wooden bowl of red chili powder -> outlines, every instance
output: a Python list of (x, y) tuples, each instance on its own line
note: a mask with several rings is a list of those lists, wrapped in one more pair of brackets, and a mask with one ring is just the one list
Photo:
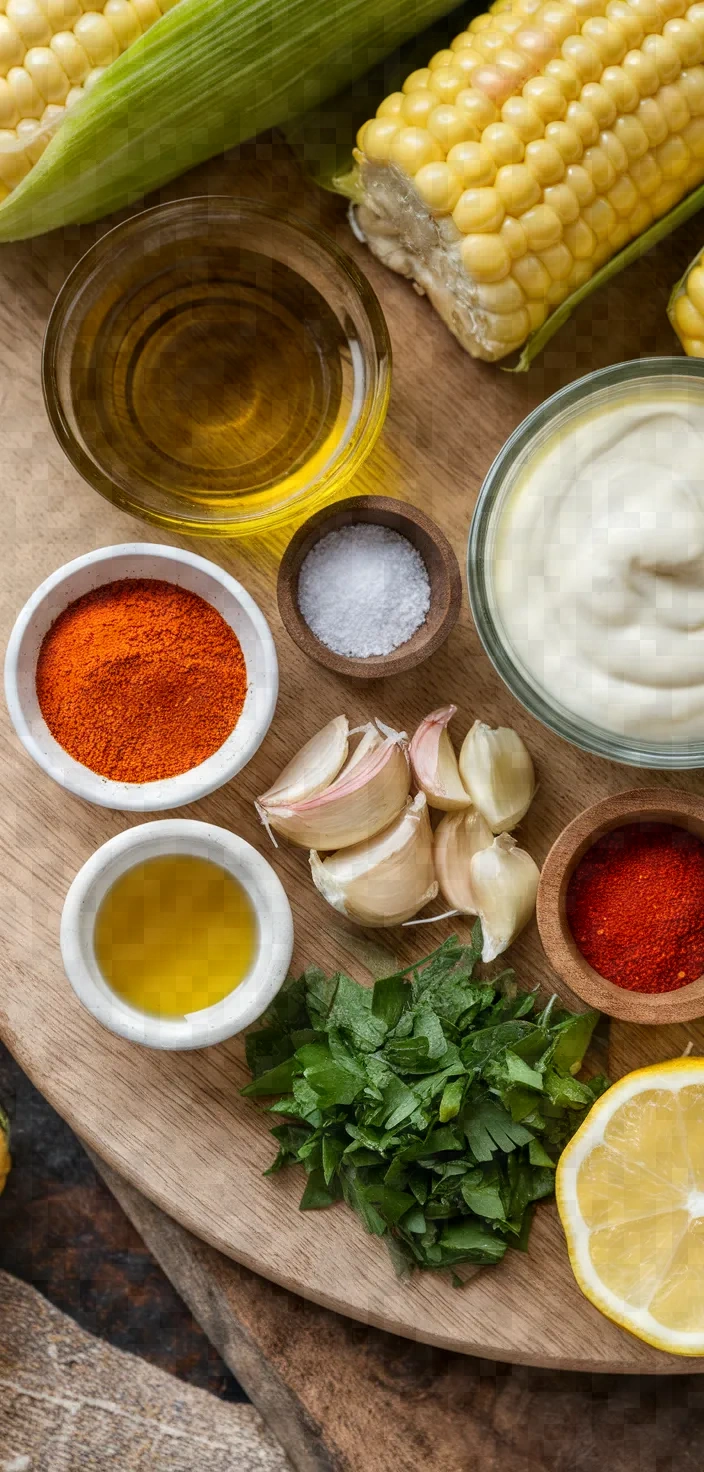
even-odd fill
[(645, 788), (626, 792), (593, 805), (572, 822), (557, 839), (543, 867), (537, 901), (537, 919), (545, 953), (558, 974), (583, 1001), (616, 1018), (650, 1024), (690, 1020), (704, 1015), (704, 800), (689, 793)]
[(66, 565), (45, 581), (23, 608), (11, 636), (6, 659), (6, 699), (18, 736), (39, 765), (62, 785), (87, 800), (115, 809), (149, 811), (181, 806), (207, 794), (235, 776), (256, 752), (271, 722), (279, 690), (275, 645), (264, 616), (244, 588), (214, 563), (183, 550), (155, 544), (131, 544), (95, 551)]

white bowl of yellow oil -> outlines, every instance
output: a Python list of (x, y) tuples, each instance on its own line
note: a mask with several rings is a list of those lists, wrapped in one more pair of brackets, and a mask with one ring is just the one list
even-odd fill
[(290, 906), (282, 884), (268, 862), (247, 841), (225, 829), (191, 820), (162, 820), (131, 829), (106, 842), (82, 867), (68, 891), (61, 920), (61, 949), (65, 972), (78, 998), (100, 1023), (123, 1038), (157, 1049), (195, 1049), (222, 1042), (258, 1019), (275, 997), (287, 975), (293, 946), (293, 926)]

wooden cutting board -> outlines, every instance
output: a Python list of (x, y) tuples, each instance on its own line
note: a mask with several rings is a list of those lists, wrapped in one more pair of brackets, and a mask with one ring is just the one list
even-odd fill
[[(140, 819), (91, 807), (58, 789), (25, 755), (2, 718), (2, 874), (0, 1031), (20, 1062), (57, 1109), (112, 1167), (195, 1234), (257, 1272), (323, 1305), (397, 1333), (489, 1358), (575, 1369), (656, 1372), (704, 1368), (704, 1362), (667, 1357), (628, 1337), (586, 1304), (573, 1282), (555, 1209), (539, 1210), (527, 1254), (511, 1253), (499, 1268), (482, 1271), (460, 1292), (444, 1277), (418, 1275), (410, 1286), (397, 1283), (383, 1243), (365, 1236), (356, 1217), (342, 1206), (326, 1213), (299, 1213), (300, 1175), (262, 1178), (273, 1152), (265, 1115), (238, 1093), (247, 1077), (240, 1040), (195, 1054), (155, 1054), (112, 1037), (82, 1010), (63, 976), (57, 943), (63, 895), (78, 868), (100, 843)], [(265, 139), (180, 181), (161, 197), (208, 191), (261, 197), (323, 223), (358, 260), (381, 296), (395, 354), (392, 403), (385, 432), (352, 490), (399, 495), (425, 508), (443, 526), (463, 563), (469, 519), (481, 481), (502, 442), (530, 408), (562, 384), (604, 363), (676, 348), (664, 311), (668, 290), (699, 243), (694, 225), (595, 299), (555, 341), (530, 375), (518, 377), (468, 359), (409, 284), (383, 271), (351, 237), (341, 204), (306, 185), (286, 147)], [(303, 851), (270, 850), (251, 805), (303, 739), (341, 710), (356, 724), (374, 714), (410, 731), (429, 709), (454, 701), (460, 735), (476, 717), (517, 727), (537, 760), (541, 786), (524, 831), (524, 842), (539, 862), (562, 827), (586, 804), (631, 785), (659, 783), (704, 793), (704, 772), (657, 778), (588, 757), (543, 731), (508, 694), (482, 652), (466, 607), (456, 631), (432, 663), (393, 681), (362, 686), (327, 673), (300, 654), (279, 624), (275, 596), (276, 570), (286, 539), (205, 543), (197, 547), (242, 580), (270, 619), (281, 665), (281, 696), (273, 728), (255, 760), (231, 785), (180, 814), (228, 826), (265, 849), (291, 896), (297, 937), (294, 965), (345, 966), (362, 976), (341, 927), (312, 888)], [(55, 443), (45, 417), (40, 388), (41, 337), (52, 299), (67, 272), (103, 225), (12, 247), (0, 252), (0, 462), (3, 492), (2, 624), (6, 635), (25, 598), (55, 567), (93, 547), (130, 540), (167, 540), (156, 531), (109, 507), (72, 471)], [(688, 1041), (704, 1053), (704, 1027), (631, 1031), (612, 1025), (612, 1072), (679, 1053)], [(521, 981), (556, 989), (532, 925), (511, 952)], [(393, 946), (407, 960), (441, 941), (447, 926), (395, 935)]]

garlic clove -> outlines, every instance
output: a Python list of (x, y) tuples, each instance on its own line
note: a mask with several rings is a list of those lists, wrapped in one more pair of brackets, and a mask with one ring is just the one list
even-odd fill
[(482, 961), (491, 962), (508, 947), (527, 923), (534, 912), (540, 872), (532, 857), (519, 847), (510, 833), (501, 833), (490, 846), (475, 853), (470, 864), (470, 880), (483, 932)]
[(474, 805), (482, 814), (495, 834), (511, 830), (523, 818), (533, 800), (536, 784), (532, 760), (520, 736), (510, 728), (493, 729), (481, 721), (476, 721), (465, 739), (460, 753), (459, 767), (463, 783)]
[(336, 776), (335, 782), (343, 782), (360, 763), (381, 746), (384, 738), (377, 726), (370, 722), (361, 729), (361, 738), (349, 755), (345, 764)]
[(448, 905), (459, 913), (473, 915), (478, 913), (471, 877), (471, 861), (475, 853), (492, 845), (493, 835), (485, 819), (473, 806), (460, 812), (449, 813), (442, 819), (435, 832), (434, 839), (434, 853), (435, 869), (441, 893)]
[(437, 895), (438, 887), (434, 872), (432, 834), (425, 795), (419, 794), (386, 829), (369, 840), (322, 860), (317, 852), (311, 852), (310, 863), (314, 883), (321, 894), (339, 913), (358, 924), (372, 928), (389, 927), (400, 924), (415, 914)]
[(403, 809), (410, 791), (410, 769), (405, 741), (397, 736), (381, 738), (379, 745), (370, 743), (366, 755), (354, 763), (323, 791), (303, 801), (292, 803), (260, 800), (258, 807), (263, 823), (293, 843), (306, 848), (327, 851), (348, 847), (368, 839), (386, 827)]
[(462, 782), (456, 756), (447, 728), (457, 708), (454, 704), (432, 713), (421, 722), (411, 742), (409, 755), (416, 784), (425, 795), (430, 807), (444, 811), (454, 811), (471, 806), (471, 799)]
[(342, 715), (333, 719), (307, 742), (282, 771), (273, 786), (258, 800), (263, 807), (275, 800), (279, 803), (293, 803), (307, 799), (322, 791), (334, 781), (347, 759), (349, 746), (349, 724), (346, 716)]

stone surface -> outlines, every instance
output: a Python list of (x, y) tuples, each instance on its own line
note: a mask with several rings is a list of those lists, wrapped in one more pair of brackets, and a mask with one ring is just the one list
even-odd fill
[(188, 1387), (158, 1368), (93, 1338), (28, 1286), (0, 1272), (0, 1472), (87, 1472), (114, 1467), (117, 1472), (258, 1472), (283, 1472), (290, 1465), (253, 1406), (227, 1404), (200, 1390)]

